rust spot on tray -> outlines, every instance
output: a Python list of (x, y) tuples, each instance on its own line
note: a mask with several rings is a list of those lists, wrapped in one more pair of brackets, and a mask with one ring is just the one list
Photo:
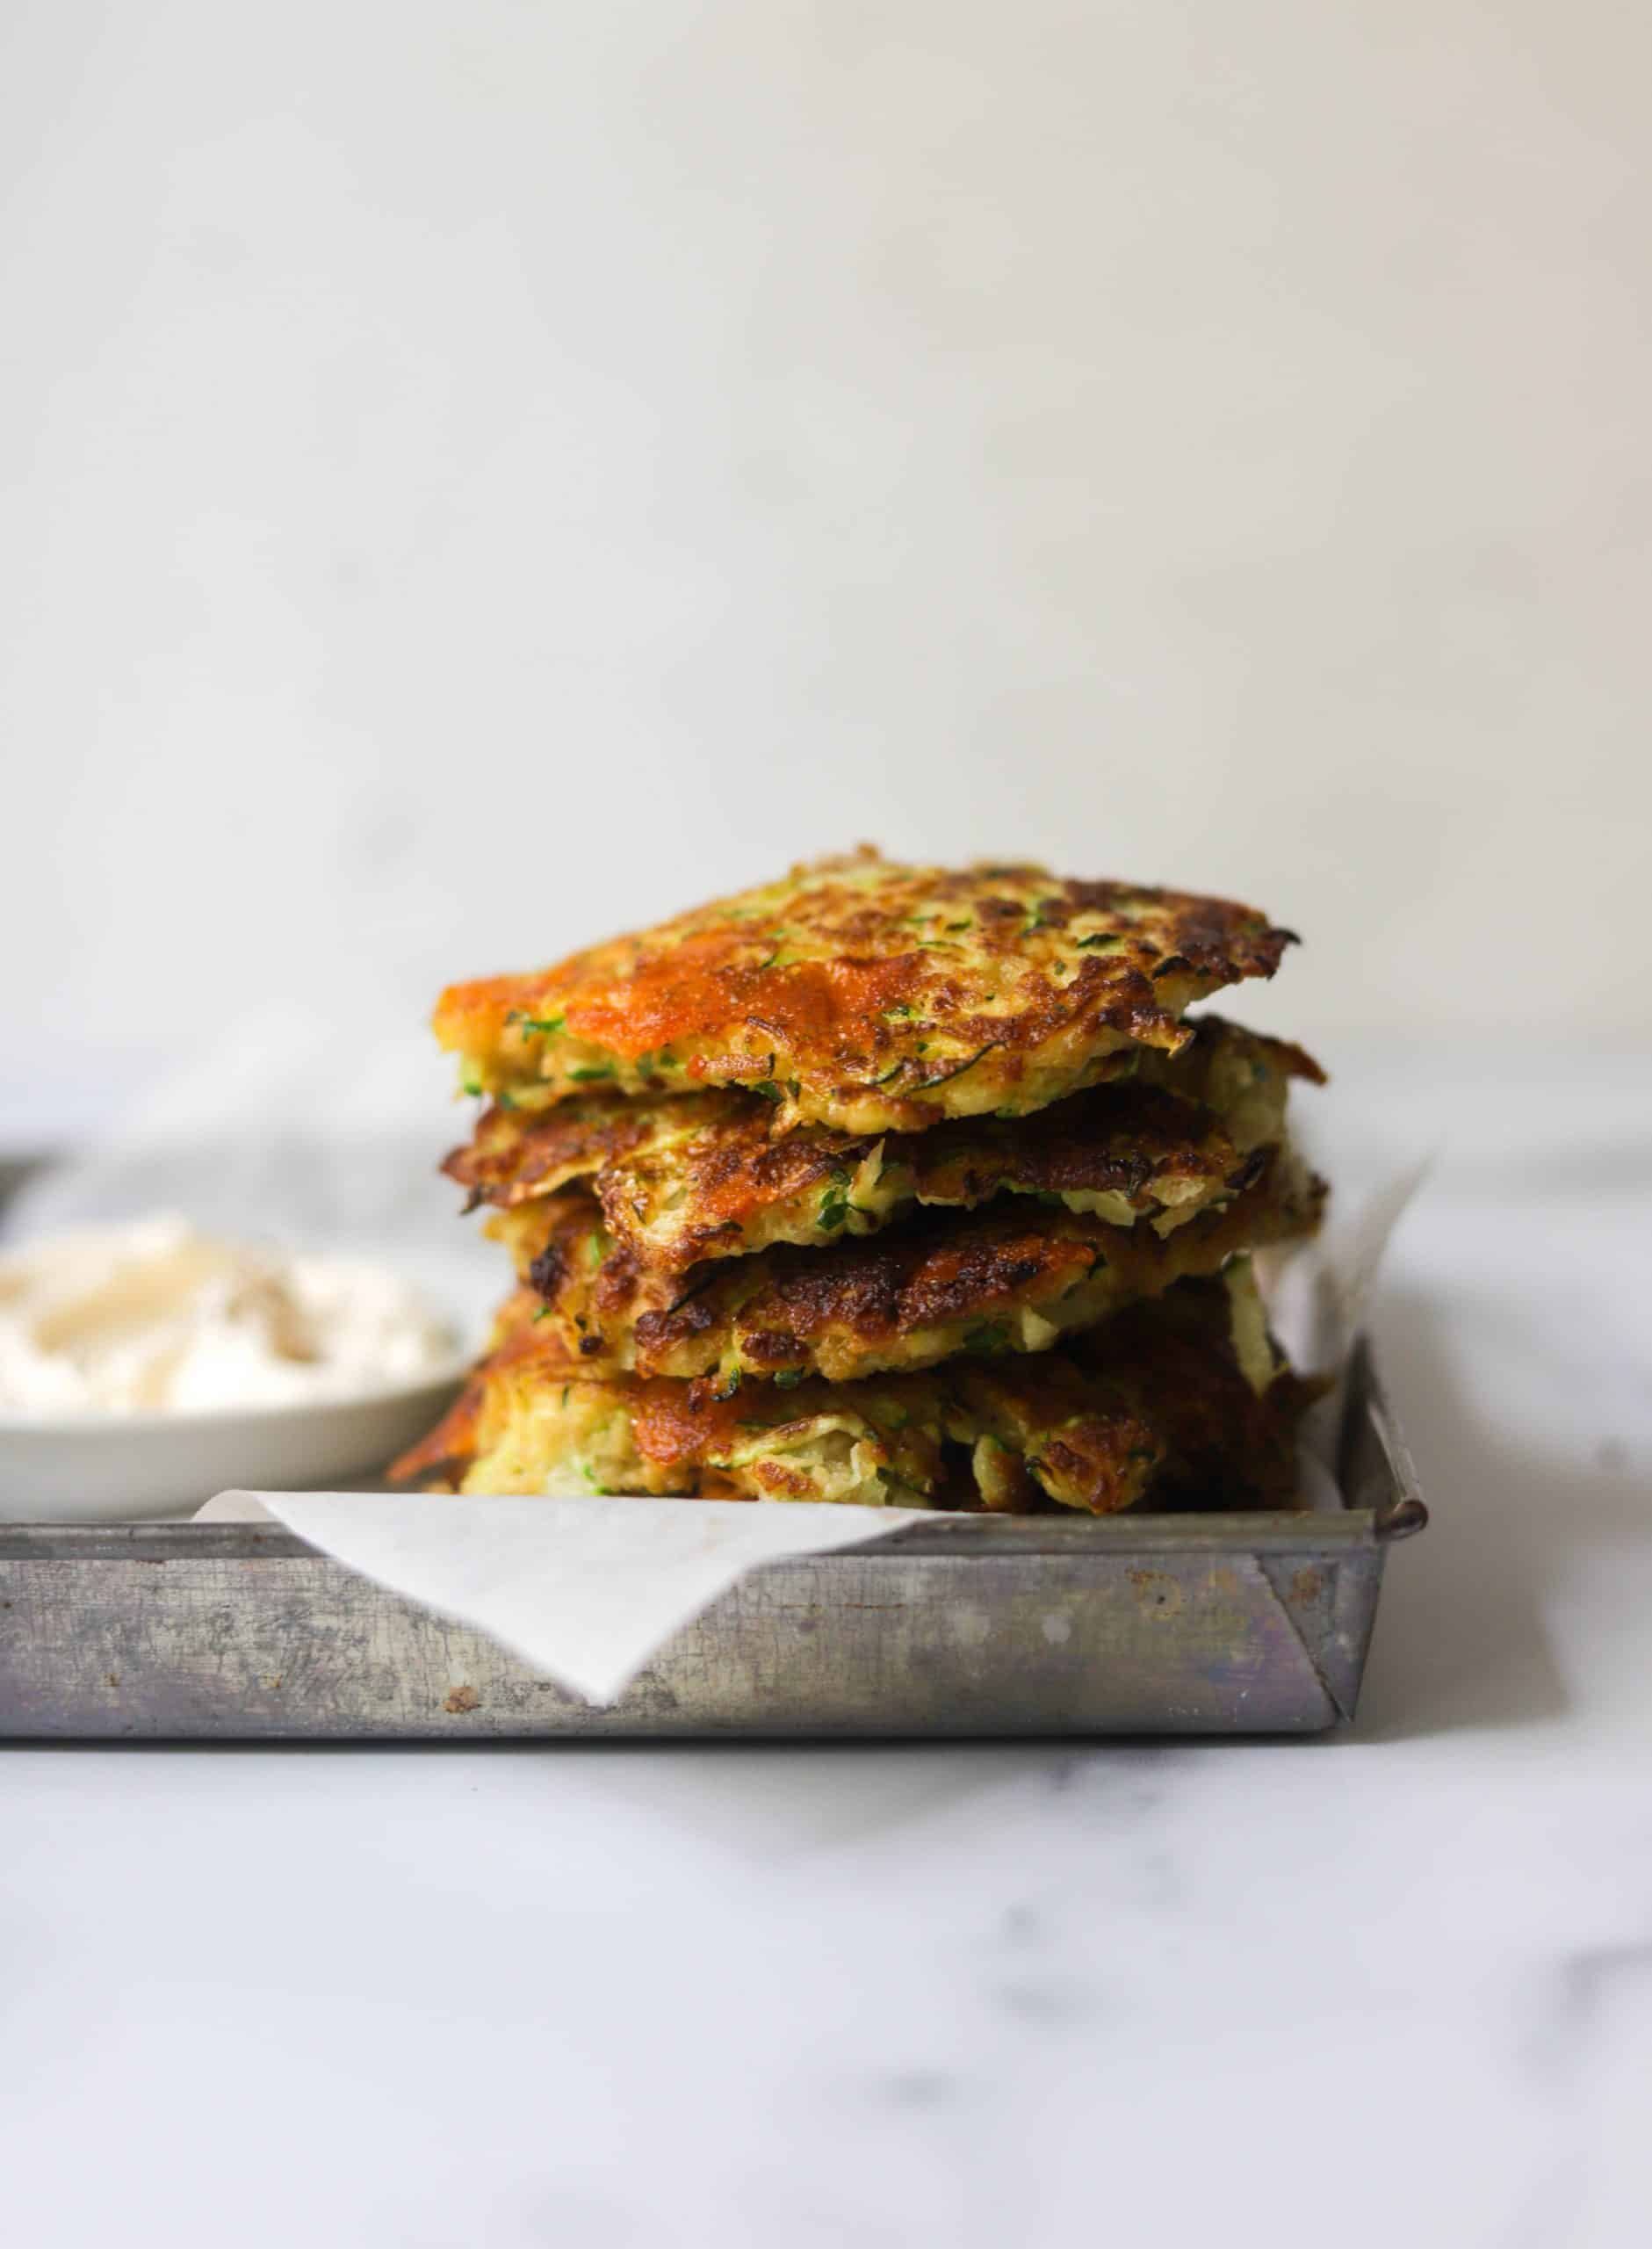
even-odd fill
[(453, 1689), (447, 1696), (444, 1707), (450, 1715), (462, 1715), (473, 1711), (480, 1706), (480, 1698), (476, 1689), (469, 1684), (460, 1684)]
[(1130, 1569), (1127, 1574), (1138, 1604), (1156, 1622), (1167, 1622), (1178, 1615), (1185, 1603), (1182, 1587), (1175, 1579), (1163, 1573), (1144, 1569)]
[(1305, 1566), (1295, 1572), (1290, 1583), (1288, 1597), (1293, 1602), (1307, 1604), (1321, 1598), (1324, 1589), (1323, 1575), (1317, 1568)]

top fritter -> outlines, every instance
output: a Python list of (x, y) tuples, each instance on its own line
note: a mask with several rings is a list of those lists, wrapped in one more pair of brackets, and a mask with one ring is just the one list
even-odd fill
[(1133, 1047), (1180, 1048), (1191, 1034), (1179, 1018), (1187, 1004), (1242, 978), (1272, 975), (1291, 936), (1251, 908), (1222, 900), (1117, 882), (1060, 880), (1028, 864), (979, 866), (964, 872), (896, 865), (869, 851), (794, 870), (786, 879), (573, 956), (551, 970), (455, 985), (442, 995), (434, 1022), (440, 1042), (462, 1055), (465, 1088), (523, 1107), (542, 1108), (595, 1086), (647, 1095), (716, 1086), (743, 1088), (775, 1103), (776, 1130), (810, 1121), (855, 1133), (925, 1130), (948, 1116), (1028, 1114), (1114, 1073)]

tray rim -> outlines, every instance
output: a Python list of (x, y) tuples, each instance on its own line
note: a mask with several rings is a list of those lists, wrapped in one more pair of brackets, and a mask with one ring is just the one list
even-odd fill
[[(823, 1566), (842, 1558), (858, 1562), (913, 1555), (1059, 1556), (1144, 1551), (1226, 1552), (1342, 1552), (1385, 1544), (1375, 1509), (1302, 1512), (1122, 1518), (1081, 1518), (1070, 1524), (1058, 1518), (966, 1516), (941, 1522), (913, 1525), (801, 1558)], [(159, 1565), (174, 1560), (332, 1560), (284, 1526), (231, 1522), (139, 1524), (0, 1524), (0, 1560), (122, 1561)]]

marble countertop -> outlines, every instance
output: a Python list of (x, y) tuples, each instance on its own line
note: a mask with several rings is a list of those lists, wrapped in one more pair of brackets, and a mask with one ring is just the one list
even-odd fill
[[(0, 2143), (11, 2237), (34, 2248), (152, 2237), (175, 2244), (585, 2245), (1057, 2244), (1121, 2230), (1141, 2240), (1607, 2249), (1644, 2238), (1652, 2037), (1652, 1068), (1462, 1074), (1429, 1105), (1447, 1153), (1396, 1245), (1375, 1327), (1435, 1518), (1392, 1558), (1359, 1723), (1318, 1742), (843, 1748), (16, 1749), (0, 1760)], [(1380, 1152), (1403, 1104), (1374, 1077), (1354, 1105), (1370, 1150)]]

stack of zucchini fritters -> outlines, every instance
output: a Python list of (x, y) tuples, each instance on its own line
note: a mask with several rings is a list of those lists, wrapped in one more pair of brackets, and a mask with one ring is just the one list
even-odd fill
[(1269, 1336), (1245, 1251), (1311, 1232), (1325, 1191), (1291, 1156), (1283, 1125), (1288, 1080), (1322, 1074), (1299, 1049), (1183, 1009), (1227, 983), (1273, 972), (1290, 936), (1230, 902), (1114, 882), (1062, 881), (1025, 864), (952, 872), (895, 865), (869, 852), (823, 864), (532, 974), (454, 986), (437, 1006), (437, 1036), (462, 1056), (465, 1089), (492, 1103), (445, 1168), (483, 1204), (517, 1275), (486, 1356), (451, 1414), (394, 1472), (400, 1479), (463, 1493), (672, 1494), (1013, 1509), (1287, 1504), (1292, 1496), (1294, 1425), (1312, 1388), (1292, 1374)]

